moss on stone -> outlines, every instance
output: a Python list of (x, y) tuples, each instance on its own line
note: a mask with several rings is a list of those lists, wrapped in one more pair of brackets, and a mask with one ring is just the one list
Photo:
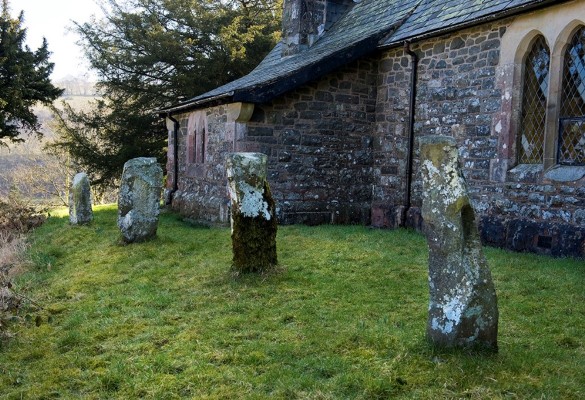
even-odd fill
[(239, 273), (261, 273), (266, 272), (277, 265), (276, 237), (277, 231), (277, 220), (275, 214), (275, 203), (272, 197), (268, 183), (265, 181), (263, 198), (268, 205), (268, 209), (271, 216), (271, 219), (265, 219), (262, 214), (256, 217), (246, 217), (233, 207), (231, 213), (233, 224), (232, 239), (233, 259), (232, 268)]
[(70, 188), (69, 199), (69, 219), (71, 224), (78, 225), (90, 224), (93, 218), (91, 199), (91, 192), (89, 180), (85, 173), (79, 173), (74, 176), (73, 182)]

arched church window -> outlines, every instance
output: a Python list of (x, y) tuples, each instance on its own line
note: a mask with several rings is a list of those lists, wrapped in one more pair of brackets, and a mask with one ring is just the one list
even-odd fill
[(538, 36), (534, 41), (525, 60), (524, 67), (522, 110), (519, 140), (518, 141), (518, 162), (521, 164), (535, 164), (542, 163), (544, 150), (545, 134), (546, 109), (549, 79), (550, 52), (543, 36)]
[(559, 139), (557, 159), (559, 164), (568, 165), (585, 165), (585, 27), (581, 27), (573, 36), (564, 54), (559, 126)]

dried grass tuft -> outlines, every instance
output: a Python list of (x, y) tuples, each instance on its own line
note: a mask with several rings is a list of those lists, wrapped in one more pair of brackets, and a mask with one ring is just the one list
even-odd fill
[(20, 234), (15, 235), (0, 231), (0, 340), (7, 338), (11, 336), (7, 330), (8, 326), (8, 322), (21, 306), (21, 298), (14, 293), (12, 289), (12, 279), (24, 270), (26, 262), (26, 255), (27, 244), (24, 237)]
[(43, 224), (46, 218), (45, 210), (39, 209), (23, 202), (16, 198), (10, 198), (4, 199), (0, 199), (0, 233), (9, 239), (15, 235), (27, 232)]
[(11, 337), (8, 328), (9, 322), (22, 306), (22, 296), (15, 293), (12, 284), (13, 279), (24, 271), (28, 263), (26, 252), (28, 247), (25, 233), (32, 229), (41, 225), (46, 219), (43, 213), (33, 207), (10, 198), (0, 200), (0, 340)]
[(0, 275), (4, 275), (7, 279), (11, 279), (23, 271), (24, 267), (27, 262), (26, 251), (28, 247), (25, 237), (21, 234), (14, 234), (0, 231)]

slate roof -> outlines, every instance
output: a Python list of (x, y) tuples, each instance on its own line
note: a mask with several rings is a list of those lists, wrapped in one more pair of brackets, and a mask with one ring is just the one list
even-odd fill
[(481, 23), (552, 4), (557, 4), (564, 1), (538, 0), (363, 0), (356, 4), (309, 48), (296, 54), (282, 58), (280, 42), (257, 67), (246, 76), (179, 104), (159, 111), (161, 115), (181, 112), (223, 102), (248, 102), (255, 103), (264, 102), (366, 55), (380, 48), (396, 46), (418, 38), (437, 35), (471, 25)]
[(429, 36), (435, 34), (439, 34), (443, 31), (450, 31), (471, 24), (478, 24), (488, 20), (495, 20), (505, 16), (515, 14), (546, 5), (562, 3), (563, 1), (529, 0), (423, 0), (416, 10), (404, 24), (385, 41), (384, 45), (401, 42), (420, 36)]

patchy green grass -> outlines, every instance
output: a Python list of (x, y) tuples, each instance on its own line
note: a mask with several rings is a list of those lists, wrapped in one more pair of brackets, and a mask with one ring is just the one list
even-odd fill
[[(499, 355), (485, 355), (455, 351), (443, 352), (431, 348), (424, 339), (427, 307), (427, 250), (423, 236), (404, 230), (374, 230), (357, 226), (281, 227), (278, 234), (279, 271), (268, 275), (235, 277), (230, 273), (231, 247), (229, 229), (189, 226), (170, 213), (162, 216), (156, 241), (125, 246), (119, 245), (115, 208), (103, 207), (96, 209), (94, 224), (84, 227), (69, 227), (65, 213), (57, 214), (34, 233), (31, 253), (36, 267), (17, 281), (17, 286), (45, 308), (33, 313), (29, 323), (14, 327), (17, 336), (0, 348), (0, 398), (162, 399), (188, 398), (205, 399), (377, 399), (400, 398), (434, 399), (451, 398), (492, 399), (585, 399), (585, 262), (576, 260), (564, 260), (486, 249), (499, 296), (500, 316)], [(35, 316), (42, 317), (42, 325), (36, 327)]]

